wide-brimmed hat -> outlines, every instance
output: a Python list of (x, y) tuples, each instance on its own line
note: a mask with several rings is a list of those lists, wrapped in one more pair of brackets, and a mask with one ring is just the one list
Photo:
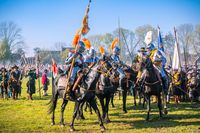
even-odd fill
[(12, 69), (16, 68), (17, 70), (18, 66), (16, 65), (14, 65), (13, 64)]
[(137, 51), (140, 52), (147, 52), (145, 48), (143, 47), (142, 47)]

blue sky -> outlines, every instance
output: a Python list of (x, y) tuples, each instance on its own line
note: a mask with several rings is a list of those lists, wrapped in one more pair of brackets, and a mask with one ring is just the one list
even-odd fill
[[(12, 21), (16, 23), (22, 30), (22, 34), (26, 43), (27, 55), (31, 55), (34, 47), (48, 48), (53, 49), (55, 42), (64, 42), (70, 44), (77, 29), (81, 27), (82, 18), (83, 18), (86, 7), (88, 3), (88, 0), (0, 0), (0, 22), (5, 21)], [(89, 24), (91, 29), (88, 35), (103, 34), (115, 30), (118, 26), (118, 17), (120, 17), (121, 28), (122, 27), (132, 30), (135, 30), (136, 27), (146, 24), (150, 24), (154, 26), (159, 25), (164, 33), (172, 30), (174, 26), (186, 23), (196, 24), (200, 24), (200, 0), (92, 0), (89, 16)]]

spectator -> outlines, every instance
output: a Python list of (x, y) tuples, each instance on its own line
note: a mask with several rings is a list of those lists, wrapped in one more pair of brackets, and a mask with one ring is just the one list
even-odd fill
[(48, 70), (46, 68), (42, 74), (42, 78), (43, 92), (43, 96), (47, 96), (48, 95), (47, 92), (49, 83), (49, 79), (47, 78), (47, 74)]

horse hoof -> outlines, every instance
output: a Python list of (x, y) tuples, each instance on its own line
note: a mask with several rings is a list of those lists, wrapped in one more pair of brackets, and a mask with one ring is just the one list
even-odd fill
[(104, 132), (106, 130), (104, 126), (101, 127), (101, 132)]
[(168, 110), (166, 109), (164, 109), (164, 114), (167, 115), (168, 114)]
[(105, 123), (110, 123), (111, 121), (112, 120), (109, 119), (105, 120)]
[(70, 129), (70, 132), (74, 132), (75, 130), (74, 126), (73, 128), (72, 126)]
[(55, 122), (53, 122), (52, 121), (51, 126), (54, 126), (55, 124)]
[(62, 127), (65, 127), (65, 124), (64, 123), (60, 123), (61, 128)]
[(123, 110), (123, 113), (127, 113), (127, 110)]

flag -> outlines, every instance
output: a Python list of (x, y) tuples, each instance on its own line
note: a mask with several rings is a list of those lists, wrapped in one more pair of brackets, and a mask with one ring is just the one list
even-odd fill
[(52, 75), (54, 79), (57, 75), (58, 73), (58, 71), (57, 65), (54, 59), (52, 59), (52, 67), (51, 65)]
[(152, 31), (148, 31), (146, 34), (144, 42), (145, 42), (148, 47), (149, 43), (150, 45), (153, 39), (153, 32)]
[(82, 28), (81, 33), (82, 35), (86, 35), (89, 31), (90, 29), (88, 23), (88, 15), (90, 7), (91, 0), (90, 0), (88, 6), (86, 10), (86, 12), (83, 19), (82, 24)]
[(174, 51), (172, 63), (172, 68), (173, 70), (177, 69), (181, 69), (180, 53), (180, 50), (179, 45), (177, 41), (176, 30), (175, 33), (175, 40)]
[(159, 27), (158, 30), (158, 49), (164, 52), (164, 48), (162, 39)]

